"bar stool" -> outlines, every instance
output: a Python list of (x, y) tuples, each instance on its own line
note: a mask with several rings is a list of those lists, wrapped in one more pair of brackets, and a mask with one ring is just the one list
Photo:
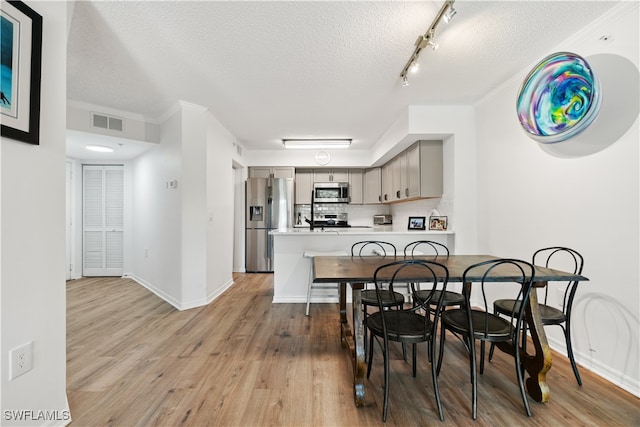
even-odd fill
[(305, 250), (302, 257), (310, 259), (308, 289), (307, 293), (306, 308), (305, 316), (309, 316), (309, 311), (311, 295), (312, 289), (329, 289), (333, 290), (338, 291), (338, 284), (318, 283), (313, 283), (313, 270), (312, 261), (315, 256), (344, 256), (348, 255), (346, 251), (319, 251)]

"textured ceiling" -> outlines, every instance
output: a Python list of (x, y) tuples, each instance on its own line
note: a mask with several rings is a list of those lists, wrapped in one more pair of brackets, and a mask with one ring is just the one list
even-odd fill
[(410, 77), (410, 86), (402, 87), (399, 74), (412, 52), (417, 36), (424, 33), (443, 2), (249, 1), (158, 2), (154, 1), (77, 1), (68, 42), (68, 99), (139, 114), (155, 120), (181, 99), (208, 108), (247, 149), (274, 149), (281, 147), (280, 138), (309, 137), (353, 137), (355, 148), (370, 148), (408, 105), (471, 104), (545, 55), (548, 51), (614, 6), (618, 2), (572, 1), (456, 1), (457, 14), (450, 24), (441, 23), (436, 33), (441, 45), (437, 53), (425, 48), (420, 56), (421, 70)]

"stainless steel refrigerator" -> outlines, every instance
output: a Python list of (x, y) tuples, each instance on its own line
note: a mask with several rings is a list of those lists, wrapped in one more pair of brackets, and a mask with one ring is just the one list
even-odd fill
[(246, 182), (246, 242), (245, 271), (250, 272), (273, 272), (273, 238), (268, 231), (293, 227), (293, 178), (249, 178)]

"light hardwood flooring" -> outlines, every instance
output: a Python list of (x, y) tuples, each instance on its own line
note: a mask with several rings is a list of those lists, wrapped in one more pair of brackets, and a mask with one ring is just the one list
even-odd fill
[(479, 379), (478, 421), (471, 420), (468, 360), (461, 344), (453, 337), (447, 340), (444, 363), (439, 382), (446, 420), (440, 423), (432, 393), (431, 374), (424, 347), (417, 378), (412, 378), (410, 364), (403, 361), (400, 351), (392, 351), (391, 396), (387, 423), (381, 422), (382, 386), (381, 352), (377, 350), (371, 379), (366, 382), (366, 407), (354, 407), (352, 391), (352, 370), (347, 351), (340, 345), (338, 312), (336, 304), (313, 304), (310, 317), (304, 316), (304, 304), (272, 304), (273, 276), (268, 274), (237, 274), (232, 288), (207, 306), (180, 312), (133, 281), (119, 278), (88, 278), (67, 282), (67, 386), (73, 426), (367, 426), (376, 425), (399, 426), (578, 426), (640, 426), (639, 399), (582, 368), (583, 387), (577, 386), (567, 359), (554, 352), (554, 365), (548, 376), (552, 395), (548, 405), (530, 401), (533, 418), (526, 417), (518, 391), (512, 359), (499, 352)]

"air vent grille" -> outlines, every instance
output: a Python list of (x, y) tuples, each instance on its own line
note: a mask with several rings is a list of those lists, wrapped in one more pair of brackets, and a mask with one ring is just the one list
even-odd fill
[(98, 128), (110, 130), (119, 132), (123, 132), (123, 120), (119, 118), (94, 113), (92, 116), (92, 126)]

